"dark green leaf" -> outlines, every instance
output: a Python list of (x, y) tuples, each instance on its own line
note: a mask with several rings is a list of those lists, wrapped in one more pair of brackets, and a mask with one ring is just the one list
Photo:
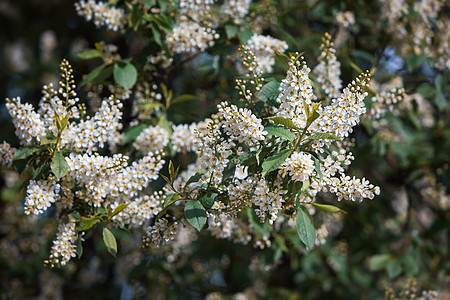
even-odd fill
[(280, 92), (278, 90), (280, 85), (279, 83), (275, 81), (271, 81), (263, 86), (257, 95), (257, 98), (263, 101), (267, 104), (271, 106), (275, 106), (277, 104), (276, 100)]
[(205, 172), (197, 172), (189, 178), (185, 185), (186, 186), (187, 186), (192, 183), (197, 182), (199, 181)]
[(62, 153), (58, 152), (56, 152), (51, 162), (50, 166), (52, 171), (58, 179), (60, 179), (66, 175), (68, 171), (68, 165)]
[(279, 137), (284, 138), (290, 141), (293, 141), (295, 137), (293, 133), (289, 130), (283, 127), (273, 126), (268, 126), (263, 130), (267, 131), (267, 136), (275, 136)]
[(316, 235), (314, 226), (312, 218), (308, 211), (305, 207), (301, 206), (297, 210), (296, 223), (297, 231), (300, 239), (305, 245), (308, 251), (310, 251), (314, 245)]
[(205, 209), (201, 203), (200, 201), (196, 200), (186, 201), (185, 211), (184, 209), (185, 216), (188, 222), (195, 228), (199, 231), (203, 228), (207, 221), (207, 215)]
[(121, 142), (121, 145), (124, 145), (132, 141), (139, 136), (144, 129), (148, 127), (148, 125), (142, 124), (134, 127), (133, 127), (126, 132)]
[(15, 153), (13, 159), (14, 161), (18, 160), (25, 159), (31, 155), (40, 148), (34, 147), (25, 147), (18, 149)]
[(162, 44), (161, 34), (159, 30), (155, 27), (157, 26), (152, 25), (151, 29), (152, 31), (153, 36), (156, 43), (161, 46)]
[(101, 53), (96, 49), (85, 49), (77, 54), (78, 57), (82, 59), (90, 59), (94, 58), (102, 56), (101, 55)]
[(284, 149), (278, 153), (265, 159), (262, 165), (263, 170), (262, 175), (264, 176), (268, 173), (275, 170), (289, 157), (291, 153), (291, 149)]
[(386, 269), (388, 274), (389, 278), (392, 279), (396, 277), (402, 272), (402, 268), (401, 264), (397, 261), (395, 261), (391, 260), (388, 264)]
[(79, 86), (80, 87), (81, 87), (94, 80), (101, 72), (107, 65), (105, 64), (103, 64), (96, 68), (87, 75), (82, 81)]
[(152, 6), (156, 5), (156, 0), (139, 0), (140, 3), (144, 4), (144, 6), (146, 6), (148, 8), (152, 7)]
[(406, 66), (407, 66), (409, 71), (413, 71), (417, 69), (423, 65), (426, 59), (426, 55), (422, 53), (418, 55), (412, 54), (406, 57)]
[(117, 253), (117, 244), (116, 239), (114, 235), (110, 230), (105, 227), (103, 230), (103, 240), (108, 251), (112, 256), (116, 257)]
[(114, 67), (113, 76), (114, 74), (114, 80), (126, 90), (129, 90), (136, 83), (137, 77), (137, 71), (135, 67), (132, 63), (127, 60), (122, 60), (115, 64)]
[(99, 217), (88, 218), (82, 217), (81, 221), (80, 222), (78, 227), (78, 231), (83, 231), (87, 230), (91, 228), (96, 224), (101, 221)]
[(308, 137), (309, 140), (324, 140), (322, 139), (329, 140), (335, 140), (339, 139), (334, 135), (329, 133), (316, 133)]
[(76, 245), (76, 253), (78, 258), (81, 258), (83, 251), (82, 245), (82, 241), (81, 239), (82, 237), (80, 233), (77, 238)]
[(214, 203), (216, 198), (218, 194), (214, 192), (208, 192), (207, 194), (203, 195), (200, 199), (200, 201), (205, 208), (211, 208)]

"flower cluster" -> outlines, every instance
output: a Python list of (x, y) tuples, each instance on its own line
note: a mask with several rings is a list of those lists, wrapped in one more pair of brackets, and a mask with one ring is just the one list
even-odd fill
[(162, 218), (157, 220), (153, 226), (148, 226), (146, 231), (146, 235), (143, 239), (143, 244), (147, 247), (151, 246), (156, 247), (160, 247), (161, 243), (168, 243), (174, 240), (177, 232), (178, 224), (176, 221), (170, 224), (167, 218)]
[(336, 22), (340, 25), (347, 28), (355, 23), (355, 17), (352, 11), (346, 11), (344, 12), (338, 12), (336, 15)]
[(0, 165), (5, 166), (11, 167), (12, 166), (13, 158), (15, 154), (17, 149), (13, 147), (11, 147), (11, 145), (5, 141), (3, 141), (0, 145)]
[[(129, 202), (128, 206), (117, 215), (112, 218), (123, 226), (127, 225), (131, 228), (141, 226), (147, 221), (155, 217), (161, 210), (161, 203), (160, 196), (156, 192), (152, 195), (144, 195), (133, 200)], [(116, 209), (120, 203), (116, 202), (110, 206), (112, 210)]]
[(197, 23), (192, 22), (188, 21), (183, 21), (177, 25), (173, 29), (173, 33), (167, 34), (166, 41), (169, 48), (174, 52), (178, 54), (192, 54), (206, 50), (209, 47), (213, 47), (215, 39), (219, 38), (219, 34), (215, 30), (211, 28), (207, 28), (203, 27)]
[(222, 9), (223, 13), (232, 17), (235, 23), (239, 24), (243, 18), (247, 15), (250, 6), (251, 0), (225, 0), (223, 6), (222, 4)]
[(54, 178), (50, 177), (46, 180), (31, 180), (27, 188), (27, 194), (25, 198), (25, 214), (30, 215), (36, 216), (42, 213), (50, 207), (52, 203), (56, 202), (59, 198), (58, 192), (59, 190), (59, 185), (56, 183)]
[(340, 62), (337, 60), (333, 43), (331, 41), (331, 37), (327, 32), (323, 38), (323, 42), (320, 47), (321, 51), (322, 51), (319, 57), (319, 64), (314, 68), (313, 72), (315, 76), (315, 81), (319, 86), (325, 93), (329, 98), (337, 98), (339, 94), (342, 87), (342, 81), (340, 78), (341, 73), (340, 66)]
[(164, 129), (158, 126), (150, 126), (142, 131), (140, 135), (136, 139), (133, 145), (137, 149), (144, 153), (152, 152), (157, 153), (164, 149), (164, 147), (168, 144), (169, 140), (169, 133)]
[(288, 48), (287, 42), (276, 39), (270, 36), (266, 36), (258, 34), (254, 34), (248, 41), (247, 44), (248, 48), (252, 50), (255, 56), (257, 64), (260, 69), (262, 73), (268, 73), (272, 72), (273, 68), (272, 67), (275, 63), (275, 56), (276, 52), (284, 53)]
[(22, 104), (20, 97), (16, 98), (11, 99), (13, 100), (6, 99), (6, 106), (12, 118), (13, 123), (16, 129), (15, 132), (16, 136), (20, 139), (21, 145), (30, 145), (35, 142), (38, 142), (46, 136), (44, 123), (40, 115), (35, 112), (33, 106), (28, 103)]
[(219, 111), (219, 117), (223, 118), (222, 125), (227, 135), (229, 135), (231, 140), (245, 143), (249, 146), (255, 146), (258, 141), (264, 140), (267, 133), (261, 123), (261, 119), (257, 118), (249, 109), (243, 108), (238, 108), (237, 106), (233, 105), (228, 106), (228, 102), (223, 102), (218, 105)]
[(123, 29), (127, 22), (126, 15), (124, 10), (111, 5), (109, 5), (103, 2), (98, 2), (98, 3), (94, 0), (81, 0), (75, 3), (75, 7), (78, 14), (79, 15), (85, 18), (86, 21), (93, 21), (96, 26), (99, 27), (105, 26), (108, 30), (118, 31)]
[(280, 173), (283, 178), (289, 175), (291, 180), (297, 181), (301, 182), (307, 180), (313, 174), (314, 170), (314, 162), (311, 155), (307, 153), (301, 152), (294, 152), (280, 167)]
[(270, 215), (269, 222), (272, 225), (278, 217), (278, 213), (281, 209), (284, 200), (282, 196), (283, 192), (281, 188), (276, 185), (276, 183), (274, 187), (270, 187), (264, 178), (258, 181), (251, 200), (253, 204), (259, 208), (254, 209), (262, 224), (265, 220), (267, 212)]
[(74, 220), (70, 219), (68, 223), (65, 224), (61, 223), (58, 227), (57, 239), (53, 241), (53, 245), (51, 249), (51, 253), (49, 259), (46, 263), (52, 267), (56, 265), (60, 266), (64, 266), (71, 258), (76, 256), (76, 248), (75, 243), (77, 238), (76, 231), (76, 225)]

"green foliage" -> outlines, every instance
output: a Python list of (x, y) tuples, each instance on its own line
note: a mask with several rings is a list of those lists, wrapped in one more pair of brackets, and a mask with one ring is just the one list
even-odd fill
[(192, 201), (187, 201), (186, 204), (184, 211), (186, 219), (193, 227), (199, 231), (201, 231), (207, 221), (207, 215), (205, 209), (202, 204), (201, 201), (195, 200), (190, 200)]

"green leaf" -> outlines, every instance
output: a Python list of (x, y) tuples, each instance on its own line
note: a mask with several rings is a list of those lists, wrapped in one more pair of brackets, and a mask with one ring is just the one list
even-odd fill
[(417, 92), (423, 96), (424, 98), (428, 98), (434, 96), (436, 93), (436, 89), (432, 85), (428, 84), (420, 86), (417, 90)]
[(54, 144), (56, 143), (56, 139), (43, 139), (40, 141), (40, 145)]
[(225, 31), (228, 39), (233, 39), (231, 38), (235, 37), (238, 32), (239, 28), (237, 26), (233, 25), (226, 25), (225, 27)]
[(316, 235), (314, 226), (312, 218), (308, 211), (305, 207), (301, 206), (297, 210), (296, 222), (297, 232), (300, 239), (306, 246), (308, 251), (310, 251), (314, 245)]
[(311, 203), (315, 206), (320, 209), (334, 212), (338, 212), (347, 213), (347, 212), (335, 206), (327, 204)]
[(36, 168), (33, 173), (33, 179), (35, 180), (39, 180), (44, 172), (47, 171), (48, 171), (49, 167), (48, 163), (43, 163), (45, 164), (38, 165), (40, 166)]
[(117, 253), (117, 244), (116, 239), (114, 235), (110, 230), (105, 227), (103, 230), (103, 240), (108, 251), (112, 256), (116, 257)]
[(284, 138), (290, 141), (293, 141), (295, 137), (290, 130), (287, 129), (283, 127), (273, 126), (268, 126), (263, 130), (267, 131), (267, 136), (275, 136), (279, 137)]
[(335, 135), (328, 133), (316, 133), (308, 137), (308, 140), (338, 140), (338, 139)]
[(261, 223), (256, 215), (255, 211), (251, 207), (247, 207), (247, 216), (249, 221), (261, 237), (267, 237), (270, 235), (271, 229), (272, 228), (268, 222), (267, 218), (265, 222), (266, 223)]
[(78, 57), (82, 59), (90, 59), (98, 57), (101, 57), (101, 53), (96, 49), (85, 49), (77, 54)]
[(111, 214), (110, 217), (111, 218), (115, 216), (125, 209), (131, 202), (127, 202), (129, 203), (122, 203), (117, 206)]
[(273, 117), (268, 117), (267, 119), (272, 121), (276, 124), (282, 125), (288, 128), (296, 130), (300, 130), (290, 119), (282, 117), (276, 116), (271, 116)]
[(33, 146), (31, 147), (24, 147), (17, 150), (14, 155), (13, 160), (14, 161), (18, 160), (25, 159), (30, 156), (36, 151), (40, 148), (38, 148)]
[(185, 217), (190, 224), (200, 232), (203, 227), (207, 221), (207, 215), (205, 209), (199, 200), (191, 200), (191, 201), (187, 201), (186, 204), (184, 211), (185, 215)]
[(186, 94), (177, 97), (171, 101), (171, 104), (180, 103), (195, 100), (199, 100), (197, 96), (193, 95)]
[(126, 60), (122, 60), (120, 61), (114, 65), (114, 70), (113, 72), (114, 80), (126, 90), (129, 90), (136, 83), (137, 79), (137, 71), (135, 67), (130, 61)]
[(262, 168), (263, 170), (262, 175), (264, 176), (268, 173), (275, 170), (289, 157), (291, 153), (291, 149), (284, 149), (278, 153), (265, 159), (263, 163), (262, 164)]
[(156, 0), (137, 0), (141, 3), (148, 8), (152, 7), (152, 6), (156, 5)]
[(81, 87), (94, 80), (101, 72), (107, 65), (105, 64), (103, 64), (96, 68), (87, 75), (82, 81), (79, 86), (80, 87)]
[(142, 124), (131, 128), (125, 133), (123, 138), (121, 142), (121, 145), (124, 145), (132, 141), (138, 137), (144, 129), (148, 127), (148, 125), (144, 124)]
[[(156, 220), (163, 216), (167, 211), (170, 206), (171, 205), (175, 202), (179, 200), (179, 195), (176, 193), (174, 193), (165, 198), (163, 208), (157, 215), (155, 218)], [(161, 175), (164, 177), (166, 176)]]
[(156, 24), (154, 23), (153, 23), (151, 27), (152, 32), (154, 39), (157, 44), (161, 46), (162, 44), (161, 34), (160, 32), (153, 24)]
[(323, 176), (320, 166), (320, 160), (313, 156), (312, 156), (314, 160), (315, 168), (316, 173), (319, 175), (319, 182), (322, 182)]
[(189, 178), (185, 185), (186, 186), (187, 186), (192, 183), (197, 182), (199, 181), (205, 172), (197, 172)]
[(62, 153), (58, 152), (56, 152), (51, 162), (50, 166), (52, 171), (58, 179), (60, 179), (66, 175), (68, 171), (68, 165)]
[(214, 203), (216, 198), (218, 194), (219, 193), (212, 192), (208, 192), (200, 198), (200, 201), (204, 207), (210, 209)]
[(405, 61), (409, 71), (413, 71), (417, 69), (423, 65), (426, 59), (426, 55), (422, 53), (418, 55), (412, 54), (406, 57)]
[(389, 278), (392, 279), (396, 277), (402, 272), (402, 268), (401, 264), (397, 261), (395, 261), (391, 260), (388, 264), (386, 268)]
[(381, 270), (387, 267), (387, 266), (391, 260), (390, 255), (388, 254), (378, 254), (380, 255), (375, 255), (370, 258), (369, 263), (369, 269), (372, 271), (376, 271)]
[(162, 103), (158, 102), (149, 102), (147, 103), (143, 103), (139, 104), (139, 108), (140, 107), (144, 109), (152, 109), (157, 107), (161, 107), (161, 108), (165, 106)]
[(174, 203), (179, 200), (179, 195), (177, 193), (173, 193), (175, 194), (172, 194), (165, 198), (164, 203), (164, 208), (167, 208)]
[(78, 227), (77, 230), (80, 231), (78, 232), (87, 230), (91, 228), (100, 221), (100, 219), (99, 217), (95, 217), (91, 218), (82, 217)]
[(280, 92), (278, 90), (280, 85), (279, 83), (275, 81), (271, 81), (263, 86), (257, 95), (257, 98), (263, 101), (267, 104), (273, 106), (277, 105), (277, 104), (276, 100)]
[(81, 258), (83, 251), (82, 245), (82, 241), (81, 239), (82, 237), (80, 233), (77, 238), (76, 245), (76, 253), (78, 258)]
[(252, 37), (253, 33), (250, 29), (244, 29), (244, 30), (239, 32), (238, 35), (239, 38), (242, 43), (242, 44), (246, 44), (248, 40)]

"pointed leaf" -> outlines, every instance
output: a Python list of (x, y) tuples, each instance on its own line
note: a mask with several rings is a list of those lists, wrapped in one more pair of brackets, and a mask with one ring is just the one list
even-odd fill
[(76, 253), (78, 258), (81, 258), (83, 251), (82, 245), (81, 234), (79, 234), (76, 242)]
[(190, 224), (199, 231), (203, 228), (207, 221), (207, 215), (205, 209), (199, 200), (191, 200), (191, 201), (187, 201), (186, 204), (184, 212), (185, 213), (185, 217)]
[(95, 79), (101, 72), (106, 66), (106, 64), (103, 64), (96, 68), (87, 75), (82, 81), (79, 86), (80, 87), (84, 86), (85, 85)]
[(111, 214), (110, 217), (111, 218), (115, 216), (125, 209), (131, 202), (127, 202), (129, 203), (122, 203), (117, 206)]
[(315, 241), (315, 237), (316, 235), (314, 226), (312, 218), (308, 211), (305, 207), (301, 206), (297, 210), (296, 223), (297, 231), (300, 239), (306, 246), (308, 251), (310, 251), (314, 245)]
[(276, 154), (265, 159), (262, 165), (263, 170), (262, 175), (264, 176), (268, 173), (275, 170), (290, 156), (291, 150), (289, 149), (285, 149)]
[(108, 251), (112, 256), (116, 257), (117, 253), (117, 244), (116, 239), (114, 235), (110, 230), (105, 227), (103, 230), (103, 240)]
[(142, 131), (149, 126), (145, 124), (142, 124), (131, 128), (125, 133), (123, 138), (121, 142), (121, 145), (124, 145), (132, 141), (139, 136)]
[(50, 165), (52, 171), (58, 179), (60, 179), (66, 175), (68, 171), (68, 165), (62, 153), (58, 152), (54, 155)]
[(390, 255), (388, 254), (378, 254), (380, 255), (375, 255), (370, 258), (369, 263), (369, 269), (372, 271), (376, 271), (381, 270), (387, 267), (387, 266), (391, 260)]
[(268, 126), (263, 130), (267, 131), (267, 136), (276, 136), (287, 139), (287, 140), (292, 141), (293, 141), (295, 137), (293, 133), (289, 130), (283, 127), (275, 126)]
[(197, 182), (199, 181), (205, 172), (197, 172), (189, 178), (185, 185), (186, 186), (187, 186), (192, 183)]
[(308, 140), (338, 140), (338, 139), (335, 135), (328, 133), (315, 133), (308, 137)]
[(275, 116), (266, 118), (272, 121), (276, 124), (282, 125), (286, 127), (291, 129), (300, 130), (290, 119), (282, 117)]
[(87, 230), (91, 228), (100, 221), (100, 218), (98, 217), (88, 218), (82, 217), (77, 229), (79, 232)]
[(257, 95), (257, 98), (263, 101), (267, 104), (273, 106), (277, 104), (276, 100), (280, 92), (278, 90), (280, 85), (279, 83), (275, 81), (271, 81), (263, 86)]
[(312, 204), (320, 209), (334, 212), (338, 212), (347, 213), (347, 212), (335, 206), (326, 204), (312, 203)]
[(90, 59), (94, 58), (102, 56), (101, 55), (101, 53), (96, 49), (85, 49), (77, 54), (78, 57), (82, 59)]
[(25, 147), (18, 149), (15, 153), (13, 159), (14, 161), (24, 159), (28, 157), (38, 150), (38, 148), (36, 147)]

